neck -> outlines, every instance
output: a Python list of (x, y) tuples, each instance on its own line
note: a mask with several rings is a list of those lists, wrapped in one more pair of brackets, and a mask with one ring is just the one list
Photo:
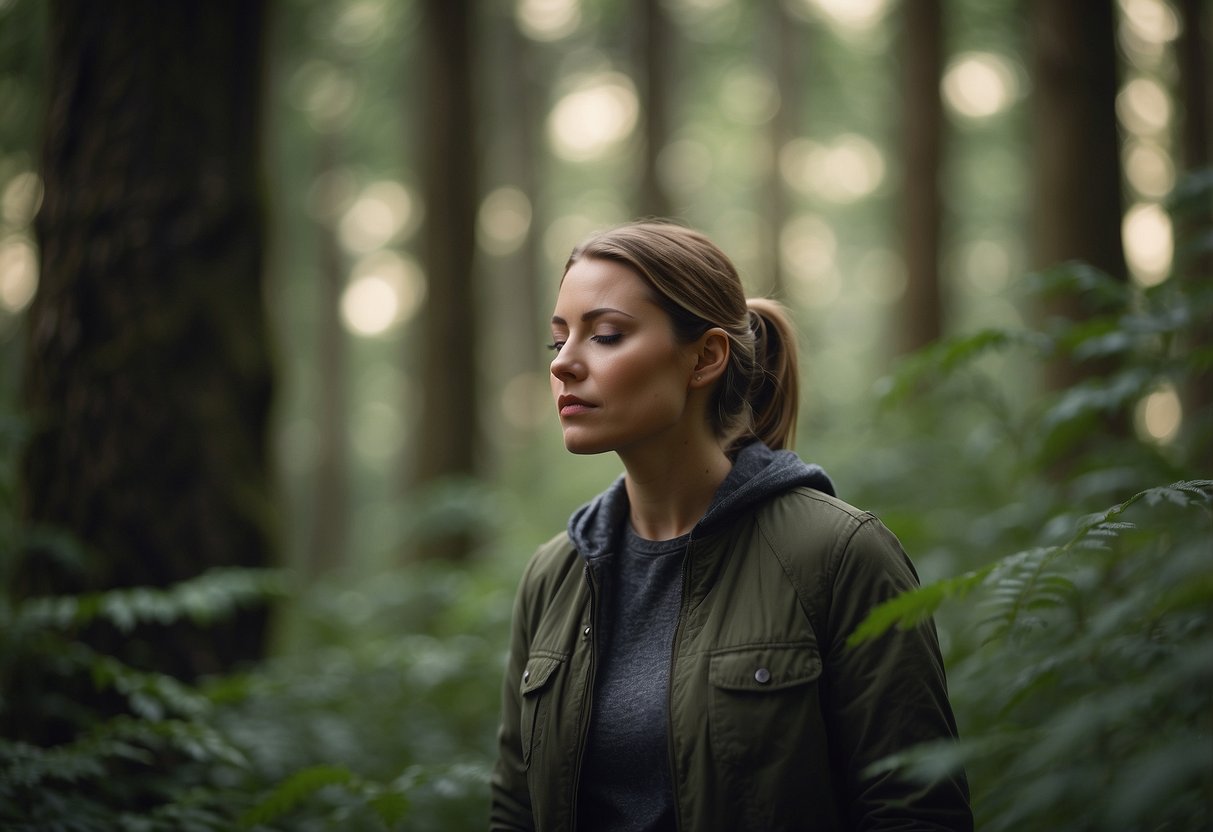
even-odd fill
[(626, 470), (626, 484), (630, 505), (630, 520), (637, 534), (646, 539), (667, 540), (688, 533), (708, 509), (718, 488), (732, 468), (732, 463), (717, 442), (709, 441), (696, 444), (689, 442), (664, 454), (620, 455)]

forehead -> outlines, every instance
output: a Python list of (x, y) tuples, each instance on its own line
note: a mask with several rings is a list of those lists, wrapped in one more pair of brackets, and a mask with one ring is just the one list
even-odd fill
[(561, 282), (556, 305), (558, 315), (563, 307), (568, 311), (605, 305), (635, 307), (623, 310), (635, 313), (643, 311), (640, 307), (656, 307), (652, 295), (652, 289), (632, 268), (616, 261), (597, 258), (582, 258), (569, 267)]

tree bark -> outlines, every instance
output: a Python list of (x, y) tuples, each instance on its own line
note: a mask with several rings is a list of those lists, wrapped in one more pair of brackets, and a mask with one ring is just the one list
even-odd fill
[(671, 55), (672, 43), (671, 28), (660, 0), (635, 0), (635, 18), (639, 31), (637, 60), (641, 84), (640, 95), (641, 121), (644, 137), (640, 180), (637, 199), (638, 216), (668, 218), (672, 210), (672, 203), (661, 179), (658, 162), (660, 153), (669, 139), (669, 85), (671, 77)]
[[(1034, 0), (1031, 9), (1031, 37), (1033, 46), (1034, 112), (1033, 267), (1042, 269), (1075, 259), (1090, 264), (1116, 278), (1127, 279), (1121, 232), (1123, 205), (1119, 154), (1120, 146), (1115, 106), (1118, 84), (1114, 4), (1103, 2), (1075, 3)], [(1054, 390), (1071, 386), (1085, 376), (1086, 370), (1060, 360), (1050, 365), (1046, 381)], [(1079, 298), (1069, 298), (1048, 306), (1045, 313), (1078, 320), (1086, 315)]]
[[(475, 476), (483, 445), (479, 424), (479, 381), (477, 371), (477, 322), (473, 275), (478, 188), (472, 32), (472, 3), (468, 0), (426, 0), (423, 4), (424, 92), (423, 185), (426, 215), (421, 251), (427, 274), (427, 297), (423, 318), (422, 402), (413, 485), (418, 489)], [(451, 528), (422, 543), (418, 555), (459, 559), (469, 555), (473, 537), (465, 531)]]
[[(1180, 0), (1178, 7), (1183, 29), (1176, 45), (1181, 108), (1180, 139), (1182, 170), (1186, 175), (1213, 166), (1213, 144), (1210, 139), (1210, 119), (1211, 115), (1208, 55), (1210, 18), (1208, 3), (1203, 0)], [(1213, 370), (1202, 368), (1193, 372), (1183, 389), (1186, 432), (1190, 438), (1190, 452), (1194, 471), (1213, 471)], [(1177, 260), (1176, 277), (1191, 284), (1196, 291), (1213, 283), (1213, 253), (1207, 248), (1188, 254), (1188, 250), (1203, 235), (1213, 233), (1213, 205), (1206, 199), (1201, 206), (1194, 206), (1177, 222), (1175, 230)], [(1184, 348), (1194, 351), (1213, 351), (1213, 332), (1206, 326), (1197, 328)]]
[(906, 267), (907, 283), (898, 347), (901, 354), (912, 352), (938, 340), (944, 332), (943, 292), (941, 288), (939, 269), (943, 204), (940, 183), (944, 138), (944, 119), (940, 91), (944, 49), (943, 14), (940, 0), (907, 0), (903, 6), (903, 102), (902, 121), (904, 140), (901, 230)]
[(782, 298), (786, 292), (781, 245), (781, 233), (789, 218), (790, 202), (780, 163), (780, 152), (795, 138), (803, 99), (799, 58), (807, 35), (786, 8), (784, 0), (768, 0), (764, 5), (768, 36), (762, 44), (774, 78), (779, 99), (777, 108), (768, 124), (766, 135), (769, 146), (769, 158), (764, 190), (765, 214), (766, 223), (762, 262), (767, 292), (771, 297)]
[[(329, 223), (318, 223), (316, 230), (319, 260), (319, 316), (317, 378), (320, 395), (317, 409), (319, 426), (318, 449), (312, 504), (311, 535), (307, 545), (307, 568), (310, 575), (318, 576), (335, 570), (345, 562), (349, 499), (349, 370), (348, 365), (349, 339), (341, 320), (341, 299), (345, 283), (345, 262), (334, 231)], [(317, 176), (336, 167), (338, 137), (329, 130), (319, 134)]]
[[(71, 566), (42, 549), (28, 552), (16, 583), (21, 596), (176, 583), (218, 566), (266, 566), (275, 548), (266, 437), (273, 379), (262, 289), (263, 222), (259, 141), (264, 3), (243, 1), (97, 4), (61, 0), (50, 5), (48, 110), (42, 160), (45, 196), (36, 224), (41, 254), (40, 288), (29, 310), (23, 396), (34, 430), (21, 463), (23, 511), (28, 523), (67, 531), (88, 547), (90, 562)], [(131, 634), (96, 631), (94, 641), (128, 662), (190, 678), (264, 655), (266, 611), (258, 608), (209, 626), (141, 627)]]

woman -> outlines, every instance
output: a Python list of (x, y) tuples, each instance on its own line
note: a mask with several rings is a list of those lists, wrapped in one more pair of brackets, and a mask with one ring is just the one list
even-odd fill
[(829, 477), (788, 450), (797, 417), (797, 362), (793, 330), (778, 303), (747, 299), (730, 260), (702, 234), (668, 223), (635, 223), (598, 234), (574, 250), (565, 268), (552, 321), (551, 384), (567, 449), (578, 454), (617, 452), (626, 472), (611, 488), (572, 515), (567, 531), (540, 548), (526, 569), (516, 601), (492, 794), (493, 830), (728, 830), (971, 829), (972, 822), (963, 775), (923, 785), (870, 765), (914, 743), (956, 736), (937, 641), (931, 623), (850, 649), (844, 641), (874, 605), (916, 585), (916, 574), (896, 539), (877, 519), (834, 498)]

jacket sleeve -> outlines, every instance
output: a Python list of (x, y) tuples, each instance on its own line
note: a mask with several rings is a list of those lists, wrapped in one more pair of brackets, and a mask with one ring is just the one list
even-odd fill
[(514, 602), (509, 653), (502, 688), (502, 705), (498, 736), (498, 754), (490, 779), (491, 800), (490, 825), (491, 832), (529, 832), (535, 828), (521, 744), (521, 709), (520, 680), (528, 657), (530, 637), (527, 627), (528, 617), (527, 610), (528, 580), (531, 570), (529, 565), (522, 579)]
[(924, 784), (903, 778), (897, 771), (867, 772), (867, 767), (883, 758), (921, 742), (956, 738), (957, 730), (947, 694), (944, 669), (934, 624), (930, 620), (910, 630), (893, 629), (878, 639), (848, 648), (844, 642), (874, 606), (918, 585), (917, 575), (896, 537), (875, 518), (865, 513), (851, 534), (840, 540), (831, 564), (825, 663), (825, 718), (829, 727), (834, 768), (841, 774), (844, 806), (853, 830), (972, 830), (973, 823), (966, 780), (962, 772)]

